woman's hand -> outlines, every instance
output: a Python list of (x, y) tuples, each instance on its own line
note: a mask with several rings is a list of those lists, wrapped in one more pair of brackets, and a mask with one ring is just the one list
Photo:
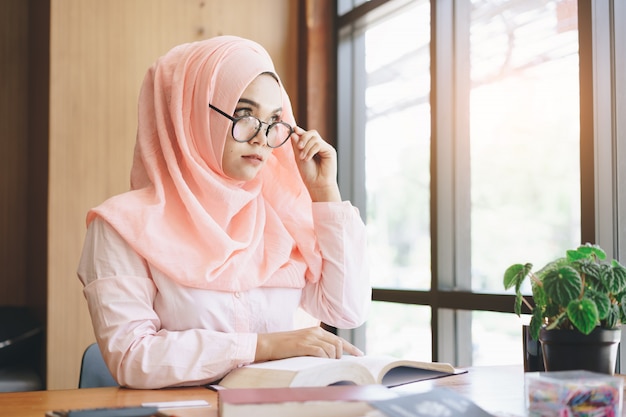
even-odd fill
[(331, 145), (324, 141), (316, 130), (307, 131), (297, 126), (293, 129), (295, 133), (291, 136), (295, 159), (301, 176), (308, 190), (313, 202), (330, 201), (341, 202), (341, 198), (337, 182), (337, 155), (335, 150)]
[(357, 356), (362, 356), (363, 354), (359, 349), (345, 340), (325, 330), (318, 326), (314, 327), (284, 332), (258, 334), (256, 351), (255, 362), (260, 362), (297, 356), (312, 356), (338, 359), (345, 353)]

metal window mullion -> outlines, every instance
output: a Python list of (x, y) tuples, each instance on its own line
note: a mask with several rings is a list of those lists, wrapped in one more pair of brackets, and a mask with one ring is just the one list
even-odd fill
[(452, 100), (452, 43), (451, 28), (452, 0), (431, 1), (431, 155), (431, 273), (432, 344), (433, 360), (455, 363), (456, 337), (454, 331), (454, 317), (439, 308), (438, 293), (441, 288), (453, 287), (454, 267), (453, 247), (454, 239), (453, 191), (452, 187), (453, 179), (452, 170), (453, 162), (451, 158), (453, 148), (452, 139), (453, 135), (452, 130), (453, 122), (452, 109), (448, 107)]
[[(342, 29), (338, 38), (337, 59), (338, 118), (342, 122), (338, 124), (337, 152), (338, 156), (338, 180), (343, 200), (349, 200), (358, 207), (364, 222), (366, 220), (365, 155), (365, 89), (366, 78), (364, 60), (364, 37), (362, 32), (356, 33), (352, 25)], [(356, 329), (338, 329), (336, 333), (366, 352), (366, 324)]]
[[(454, 154), (455, 240), (455, 290), (471, 291), (471, 198), (470, 113), (470, 42), (471, 2), (464, 0), (455, 0), (454, 9), (454, 54), (453, 58), (454, 62), (454, 140), (455, 150)], [(472, 365), (472, 311), (456, 310), (456, 336), (457, 340), (455, 364), (465, 366)]]
[[(593, 168), (580, 173), (584, 176), (593, 175), (593, 190), (582, 189), (582, 199), (592, 198), (594, 202), (594, 233), (582, 237), (586, 239), (591, 239), (605, 250), (608, 257), (616, 257), (623, 262), (626, 258), (626, 244), (620, 244), (626, 240), (626, 231), (622, 230), (621, 224), (626, 224), (626, 214), (620, 210), (626, 197), (626, 170), (621, 162), (626, 159), (626, 150), (619, 138), (625, 136), (626, 94), (625, 72), (626, 68), (626, 33), (623, 23), (626, 19), (626, 8), (623, 1), (609, 0), (580, 0), (578, 5), (591, 16), (583, 15), (583, 19), (591, 19), (578, 27), (583, 39), (591, 39), (589, 46), (581, 44), (581, 48), (588, 47), (591, 51), (585, 51), (581, 57), (591, 57), (591, 72), (580, 75), (591, 79), (581, 80), (581, 83), (590, 82), (592, 86), (592, 138), (581, 138), (593, 141)], [(623, 333), (620, 347), (619, 360), (620, 365), (626, 362), (626, 352), (622, 347), (626, 341), (626, 333)], [(581, 109), (585, 109), (586, 104), (581, 99)]]
[[(626, 167), (622, 161), (626, 161), (626, 28), (622, 22), (626, 22), (626, 2), (613, 0), (609, 9), (611, 24), (611, 31), (612, 57), (611, 61), (612, 69), (612, 103), (613, 107), (612, 132), (612, 139), (614, 155), (615, 173), (615, 188), (616, 196), (613, 206), (615, 239), (614, 254), (622, 263), (626, 263), (626, 231), (624, 227), (626, 223), (626, 214), (620, 207), (626, 207)], [(620, 346), (618, 372), (622, 373), (625, 368), (623, 364), (626, 364), (626, 349), (622, 348), (626, 345), (626, 332), (623, 332)]]
[(365, 165), (365, 119), (366, 115), (365, 106), (365, 89), (366, 77), (364, 63), (364, 38), (362, 33), (356, 35), (351, 27), (343, 29), (340, 35), (337, 60), (339, 69), (338, 74), (338, 120), (343, 121), (338, 126), (337, 154), (338, 152), (339, 185), (343, 199), (351, 201), (360, 211), (364, 218), (366, 211)]
[[(617, 161), (626, 161), (626, 27), (622, 22), (626, 22), (626, 2), (620, 1), (614, 1), (613, 5), (614, 47), (614, 75), (615, 109), (614, 136), (616, 140), (616, 149)], [(615, 229), (617, 232), (617, 246), (616, 251), (618, 259), (622, 262), (626, 262), (626, 228), (622, 225), (626, 225), (626, 213), (619, 209), (626, 206), (626, 164), (617, 162), (616, 166), (617, 172), (617, 193), (618, 197), (617, 206), (617, 226)]]
[[(626, 26), (622, 23), (626, 21), (626, 3), (622, 1), (613, 1), (613, 27), (614, 43), (613, 48), (614, 54), (614, 90), (615, 94), (614, 103), (615, 107), (614, 130), (615, 146), (617, 158), (616, 168), (617, 172), (617, 203), (615, 211), (617, 215), (615, 228), (617, 235), (616, 253), (618, 258), (622, 263), (626, 263), (626, 231), (624, 225), (626, 225), (626, 214), (620, 207), (626, 207), (626, 166), (618, 161), (626, 161)], [(618, 373), (624, 373), (626, 361), (626, 332), (623, 332), (619, 350)]]
[(603, 247), (609, 257), (613, 257), (616, 252), (615, 215), (615, 176), (616, 167), (614, 156), (613, 122), (614, 118), (612, 94), (613, 86), (611, 40), (611, 13), (610, 0), (592, 1), (592, 22), (591, 26), (592, 34), (593, 99), (594, 151), (594, 187), (596, 191), (595, 198), (595, 234), (596, 243)]
[[(470, 22), (457, 22), (466, 18), (464, 5), (457, 5), (455, 0), (431, 1), (432, 13), (431, 60), (433, 69), (431, 90), (432, 104), (432, 171), (431, 192), (433, 204), (431, 208), (432, 230), (432, 256), (433, 274), (431, 287), (433, 292), (433, 360), (467, 364), (467, 355), (460, 352), (463, 347), (471, 346), (471, 312), (440, 309), (438, 301), (440, 291), (451, 291), (457, 288), (470, 289), (471, 283), (468, 274), (469, 268), (469, 156), (468, 101), (467, 97), (469, 85), (464, 80), (469, 76), (463, 72), (470, 71), (467, 62), (468, 52), (466, 42), (460, 43), (456, 37), (461, 35), (454, 27), (461, 23), (465, 29)], [(460, 54), (464, 59), (459, 60)]]

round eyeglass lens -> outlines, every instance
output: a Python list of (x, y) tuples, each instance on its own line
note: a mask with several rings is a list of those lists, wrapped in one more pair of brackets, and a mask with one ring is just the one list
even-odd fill
[(260, 128), (261, 124), (259, 120), (253, 117), (250, 116), (237, 119), (233, 125), (232, 132), (234, 139), (240, 142), (246, 142), (252, 139), (256, 135)]
[(268, 140), (268, 145), (271, 147), (279, 147), (288, 139), (292, 132), (291, 126), (286, 123), (282, 122), (278, 122), (270, 126), (267, 136)]

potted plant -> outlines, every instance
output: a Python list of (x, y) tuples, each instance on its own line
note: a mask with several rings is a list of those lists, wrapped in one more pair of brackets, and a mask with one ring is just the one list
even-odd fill
[[(621, 337), (621, 324), (626, 318), (626, 268), (615, 259), (607, 260), (605, 252), (597, 245), (586, 244), (572, 250), (568, 250), (565, 257), (553, 260), (534, 273), (531, 263), (512, 265), (504, 272), (504, 289), (515, 288), (516, 298), (514, 312), (520, 316), (523, 302), (533, 312), (529, 327), (532, 338), (541, 342), (546, 371), (576, 369), (584, 369), (612, 374), (615, 368), (618, 344)], [(527, 301), (520, 291), (526, 277), (530, 279), (534, 305)], [(601, 359), (604, 363), (595, 363)]]

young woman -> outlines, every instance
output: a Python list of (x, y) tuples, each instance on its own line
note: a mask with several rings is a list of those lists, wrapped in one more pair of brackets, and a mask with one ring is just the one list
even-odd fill
[(318, 326), (294, 330), (294, 313), (300, 307), (318, 320), (339, 328), (352, 328), (364, 323), (372, 294), (365, 259), (365, 228), (356, 209), (348, 202), (342, 202), (336, 179), (337, 165), (336, 151), (315, 132), (296, 126), (289, 100), (267, 52), (257, 43), (236, 37), (224, 36), (177, 46), (152, 65), (145, 78), (139, 98), (138, 132), (131, 175), (131, 190), (111, 198), (88, 213), (86, 238), (77, 275), (83, 283), (96, 338), (107, 364), (120, 386), (145, 388), (204, 384), (218, 380), (235, 367), (261, 361), (304, 355), (338, 358), (344, 353), (360, 355), (358, 348)]

